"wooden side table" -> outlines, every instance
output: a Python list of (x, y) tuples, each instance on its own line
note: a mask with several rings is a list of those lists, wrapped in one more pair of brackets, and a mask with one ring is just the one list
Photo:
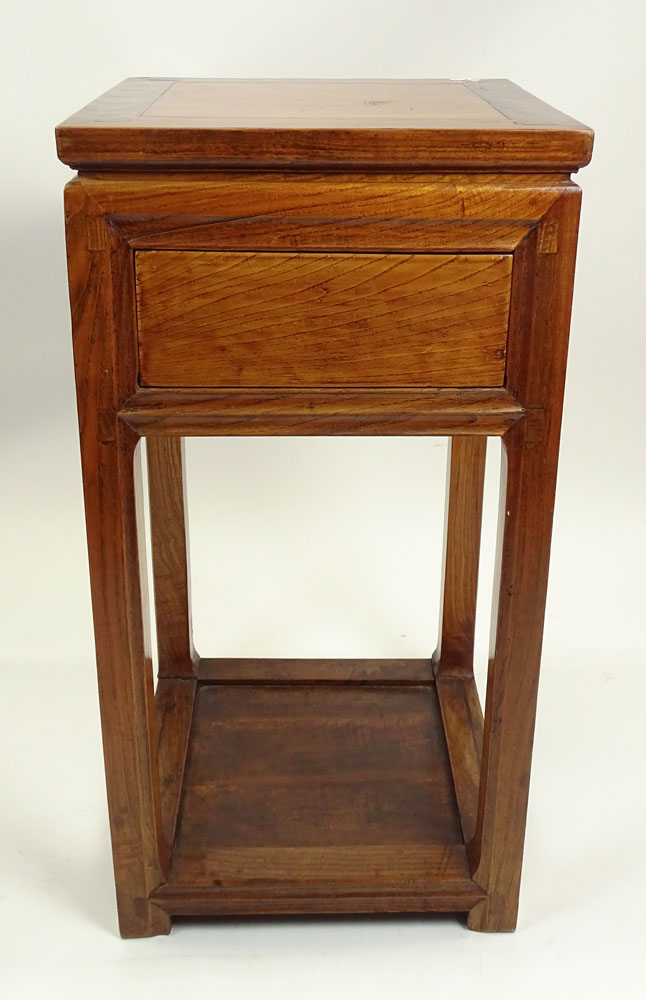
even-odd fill
[[(105, 760), (120, 927), (126, 937), (168, 932), (174, 915), (463, 911), (474, 930), (512, 930), (516, 922), (544, 611), (580, 197), (569, 176), (591, 158), (592, 131), (505, 81), (263, 81), (136, 79), (125, 81), (57, 128), (58, 156), (80, 172), (66, 187), (66, 216), (78, 405)], [(191, 639), (182, 457), (183, 436), (242, 435), (447, 435), (451, 438), (440, 642), (434, 656), (420, 660), (228, 660), (197, 657)], [(496, 602), (484, 721), (473, 679), (472, 659), (485, 448), (488, 435), (501, 437), (503, 454)], [(142, 576), (138, 443), (146, 436), (159, 677), (154, 691)]]

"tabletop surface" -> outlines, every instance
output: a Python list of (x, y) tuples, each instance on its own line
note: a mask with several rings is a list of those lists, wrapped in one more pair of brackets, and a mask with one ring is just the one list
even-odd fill
[(181, 168), (257, 166), (262, 167), (345, 167), (364, 166), (402, 168), (442, 167), (574, 170), (590, 160), (593, 136), (591, 130), (506, 80), (264, 80), (135, 78), (123, 81), (57, 127), (58, 154), (63, 161), (80, 169), (158, 167)]

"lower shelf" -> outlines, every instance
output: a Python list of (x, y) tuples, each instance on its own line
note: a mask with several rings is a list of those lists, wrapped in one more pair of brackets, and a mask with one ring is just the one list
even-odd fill
[(368, 912), (409, 912), (470, 910), (485, 893), (471, 880), (436, 686), (432, 683), (398, 683), (390, 677), (387, 683), (268, 682), (256, 679), (252, 683), (161, 681), (158, 693), (162, 723), (160, 750), (165, 828), (173, 844), (168, 879), (151, 898), (172, 915)]

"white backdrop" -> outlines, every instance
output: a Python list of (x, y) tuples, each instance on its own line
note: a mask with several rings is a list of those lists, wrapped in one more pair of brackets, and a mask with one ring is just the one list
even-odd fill
[[(645, 360), (641, 240), (646, 220), (639, 172), (644, 148), (644, 12), (640, 1), (466, 0), (453, 6), (433, 0), (221, 3), (216, 0), (58, 3), (14, 3), (2, 7), (0, 34), (4, 75), (0, 199), (2, 514), (0, 761), (0, 966), (8, 997), (143, 997), (167, 990), (178, 1000), (208, 988), (225, 996), (322, 997), (336, 989), (381, 998), (419, 990), (457, 997), (640, 997), (644, 889), (644, 670), (645, 462), (642, 391)], [(544, 657), (520, 924), (516, 936), (475, 936), (453, 919), (259, 922), (179, 925), (168, 938), (123, 943), (117, 936), (100, 749), (67, 302), (61, 188), (72, 173), (55, 159), (55, 123), (127, 75), (363, 77), (507, 77), (597, 129), (595, 158), (580, 177), (584, 199)], [(308, 440), (193, 441), (188, 456), (197, 646), (209, 655), (426, 655), (432, 650), (437, 614), (445, 445), (434, 439)], [(494, 447), (488, 477), (483, 583), (489, 582), (496, 466)], [(485, 612), (478, 627), (480, 678), (488, 624)]]

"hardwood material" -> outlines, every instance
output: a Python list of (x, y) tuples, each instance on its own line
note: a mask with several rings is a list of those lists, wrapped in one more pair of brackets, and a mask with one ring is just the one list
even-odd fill
[[(443, 245), (442, 249), (463, 251), (464, 223), (481, 222), (483, 230), (490, 226), (492, 245), (479, 246), (489, 251), (496, 246), (500, 224), (540, 222), (567, 185), (568, 177), (564, 172), (541, 174), (442, 173), (424, 174), (360, 174), (260, 173), (240, 171), (217, 173), (115, 174), (95, 172), (80, 174), (78, 181), (89, 201), (89, 207), (98, 217), (106, 216), (129, 243), (156, 235), (157, 246), (173, 248), (183, 232), (194, 229), (199, 240), (205, 226), (223, 222), (240, 225), (238, 249), (260, 249), (253, 227), (245, 239), (245, 220), (275, 221), (279, 231), (288, 223), (304, 227), (311, 240), (320, 228), (321, 244), (329, 237), (331, 221), (357, 220), (365, 231), (375, 230), (376, 238), (385, 222), (405, 227), (412, 223), (453, 225), (456, 243)], [(391, 249), (381, 239), (375, 249)], [(428, 251), (437, 249), (432, 245), (420, 246)]]
[(512, 257), (505, 255), (292, 254), (140, 251), (135, 254), (141, 384), (158, 387), (243, 386), (262, 387), (285, 386), (499, 386), (503, 385)]
[(487, 691), (477, 829), (471, 851), (475, 879), (487, 890), (487, 898), (471, 911), (468, 925), (477, 930), (508, 931), (516, 927), (547, 585), (551, 535), (580, 204), (580, 191), (572, 188), (550, 211), (550, 219), (558, 225), (558, 253), (543, 254), (537, 267), (537, 247), (529, 248), (527, 266), (534, 278), (526, 285), (526, 299), (517, 306), (526, 312), (529, 322), (526, 352), (515, 355), (509, 379), (534, 407), (523, 422), (504, 436), (494, 614)]
[(169, 849), (173, 844), (190, 732), (197, 682), (193, 679), (177, 679), (159, 678), (155, 696), (158, 738), (157, 759), (162, 829)]
[[(474, 930), (511, 930), (516, 922), (545, 601), (580, 195), (568, 174), (590, 158), (592, 132), (505, 81), (281, 82), (134, 80), (123, 84), (58, 129), (62, 159), (88, 169), (66, 187), (66, 219), (74, 352), (102, 726), (119, 921), (124, 937), (168, 932), (174, 915), (463, 911)], [(192, 648), (181, 437), (224, 434), (443, 434), (451, 437), (440, 641), (433, 660), (199, 660)], [(471, 670), (485, 446), (488, 435), (500, 436), (504, 453), (493, 630), (484, 721)], [(147, 436), (156, 617), (161, 677), (154, 695), (141, 532), (139, 462), (142, 436)], [(367, 286), (356, 284), (360, 269), (369, 269)]]
[[(537, 223), (533, 220), (508, 221), (399, 218), (370, 219), (360, 218), (278, 218), (269, 214), (265, 217), (225, 218), (205, 222), (201, 218), (175, 223), (180, 227), (131, 237), (128, 244), (135, 249), (163, 248), (181, 250), (237, 250), (248, 245), (261, 252), (297, 250), (301, 252), (324, 250), (329, 253), (348, 250), (376, 253), (387, 244), (390, 254), (396, 251), (410, 253), (427, 251), (430, 245), (437, 252), (459, 248), (464, 254), (485, 251), (511, 254)], [(156, 227), (166, 225), (161, 220)]]
[(284, 168), (441, 169), (559, 169), (570, 172), (590, 161), (593, 134), (587, 127), (552, 108), (506, 80), (470, 81), (444, 80), (198, 80), (134, 78), (126, 80), (56, 128), (58, 157), (75, 168), (207, 167)]
[(327, 390), (172, 390), (140, 389), (119, 409), (119, 417), (142, 435), (172, 434), (177, 435), (337, 435), (502, 434), (524, 414), (523, 406), (505, 390), (355, 390), (351, 389)]
[(185, 852), (180, 845), (177, 850), (178, 860), (170, 881), (160, 888), (163, 893), (191, 889), (198, 892), (216, 887), (232, 899), (258, 895), (270, 896), (269, 889), (280, 890), (277, 894), (328, 897), (334, 894), (392, 899), (406, 885), (408, 895), (423, 897), (429, 890), (455, 892), (458, 886), (481, 902), (485, 894), (470, 878), (466, 853), (463, 845), (420, 843), (333, 845), (230, 846), (218, 847), (210, 844), (202, 853), (194, 846)]
[(465, 844), (470, 844), (476, 832), (479, 787), (483, 737), (483, 712), (473, 676), (453, 676), (449, 674), (437, 676), (436, 685), (450, 760)]
[[(136, 434), (116, 417), (119, 403), (134, 389), (135, 359), (130, 352), (117, 353), (117, 345), (132, 316), (133, 299), (129, 297), (124, 258), (116, 252), (114, 236), (104, 224), (89, 223), (83, 192), (77, 187), (66, 188), (66, 216), (69, 281), (88, 546), (105, 767), (120, 931), (124, 937), (153, 935), (170, 931), (170, 921), (165, 913), (149, 901), (152, 890), (161, 882), (169, 859), (162, 832), (154, 738), (153, 689), (148, 629), (143, 610), (141, 574), (146, 562), (140, 558), (141, 528), (141, 505)], [(120, 288), (113, 298), (112, 288)]]
[(401, 890), (406, 909), (423, 910), (443, 901), (452, 908), (467, 909), (483, 895), (470, 877), (460, 829), (434, 686), (340, 687), (318, 684), (272, 686), (257, 683), (253, 686), (199, 685), (177, 835), (168, 883), (154, 896), (173, 913), (198, 903), (202, 913), (268, 912), (267, 905), (294, 906), (296, 912), (328, 912), (333, 897), (341, 909), (392, 912), (402, 909)]
[(443, 578), (439, 641), (435, 655), (437, 676), (473, 676), (473, 650), (474, 646), (484, 480), (487, 438), (471, 436), (452, 439), (449, 443), (448, 458), (446, 512), (443, 563)]
[[(420, 880), (420, 869), (413, 869), (404, 885), (377, 892), (374, 887), (363, 891), (354, 891), (342, 884), (303, 887), (287, 885), (278, 890), (275, 885), (265, 888), (260, 885), (244, 892), (224, 891), (217, 886), (203, 887), (162, 885), (151, 895), (155, 905), (174, 916), (213, 916), (337, 914), (415, 913), (438, 912), (455, 913), (474, 908), (483, 898), (483, 891), (470, 879), (450, 880), (444, 875), (434, 879)], [(348, 857), (348, 868), (352, 868), (352, 858)], [(330, 862), (325, 859), (325, 868), (330, 868)]]
[(188, 677), (193, 676), (197, 659), (193, 645), (191, 620), (188, 545), (185, 509), (186, 505), (182, 439), (168, 437), (154, 437), (147, 442), (147, 457), (152, 555), (159, 677)]
[(372, 659), (235, 659), (203, 658), (199, 663), (198, 678), (203, 681), (231, 684), (293, 684), (297, 683), (380, 684), (417, 685), (431, 683), (433, 679), (433, 667), (431, 659)]
[(480, 98), (461, 82), (446, 80), (428, 81), (327, 81), (305, 80), (296, 81), (212, 80), (187, 79), (174, 82), (143, 111), (141, 117), (148, 119), (206, 119), (210, 122), (214, 120), (265, 121), (273, 127), (285, 120), (330, 127), (349, 120), (392, 124), (393, 120), (401, 119), (419, 125), (429, 121), (491, 121), (499, 124), (506, 118), (484, 99)]
[(432, 686), (348, 687), (314, 685), (245, 687), (207, 684), (198, 688), (170, 880), (184, 882), (183, 872), (189, 864), (198, 864), (205, 879), (211, 878), (207, 852), (223, 847), (342, 847), (350, 845), (461, 844), (462, 840), (436, 695)]

